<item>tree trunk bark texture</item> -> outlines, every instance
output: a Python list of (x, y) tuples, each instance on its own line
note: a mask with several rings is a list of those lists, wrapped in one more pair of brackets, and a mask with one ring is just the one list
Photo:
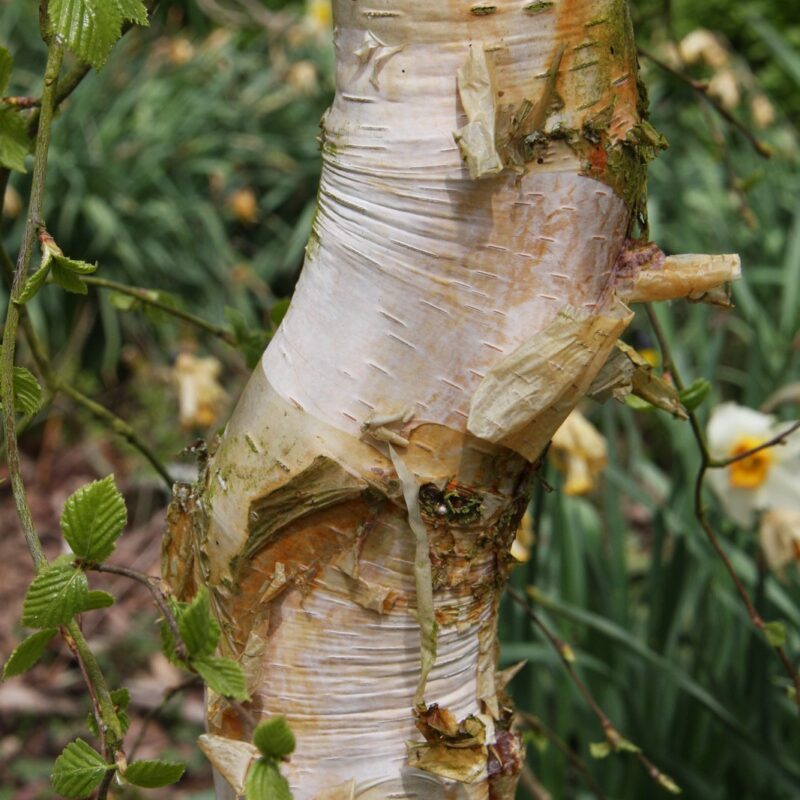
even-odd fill
[[(200, 583), (207, 585), (223, 628), (225, 653), (239, 659), (247, 676), (253, 716), (284, 713), (297, 736), (298, 748), (284, 769), (296, 800), (414, 798), (512, 798), (523, 755), (497, 665), (496, 625), (499, 597), (511, 563), (509, 548), (528, 500), (535, 465), (551, 436), (587, 389), (632, 316), (623, 300), (697, 293), (733, 275), (701, 278), (695, 268), (678, 288), (657, 248), (633, 244), (643, 236), (646, 163), (662, 144), (647, 121), (626, 0), (492, 0), (492, 5), (454, 0), (334, 0), (337, 96), (322, 122), (323, 167), (316, 218), (292, 306), (252, 377), (205, 472), (188, 533), (172, 529), (165, 550), (165, 574), (184, 594)], [(234, 768), (221, 754), (219, 737), (249, 740), (250, 728), (233, 707), (211, 695), (205, 748), (218, 768), (218, 798), (236, 798)], [(641, 290), (643, 273), (660, 290)]]

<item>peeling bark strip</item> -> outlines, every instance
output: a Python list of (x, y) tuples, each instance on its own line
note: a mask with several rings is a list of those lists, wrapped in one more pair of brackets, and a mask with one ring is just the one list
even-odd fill
[[(523, 755), (504, 690), (509, 675), (496, 673), (497, 604), (511, 561), (509, 548), (527, 501), (532, 465), (565, 416), (586, 391), (615, 396), (647, 380), (636, 361), (613, 347), (632, 315), (622, 301), (706, 293), (737, 271), (730, 259), (709, 269), (657, 258), (657, 249), (631, 240), (644, 225), (645, 167), (664, 142), (646, 121), (626, 0), (497, 0), (488, 6), (449, 0), (334, 0), (337, 95), (323, 122), (323, 167), (317, 213), (293, 304), (238, 404), (199, 489), (176, 498), (165, 550), (165, 573), (179, 593), (207, 584), (223, 630), (223, 651), (239, 660), (248, 678), (252, 716), (285, 714), (298, 742), (286, 771), (296, 800), (409, 798), (504, 800), (513, 796)], [(251, 735), (240, 718), (211, 693), (203, 748), (215, 765), (218, 798), (234, 798), (253, 752), (234, 743)], [(614, 361), (591, 387), (606, 359)]]

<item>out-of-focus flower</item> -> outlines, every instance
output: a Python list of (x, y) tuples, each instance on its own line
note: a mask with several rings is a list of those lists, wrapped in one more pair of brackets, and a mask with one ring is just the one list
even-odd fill
[(249, 188), (241, 188), (234, 191), (230, 196), (228, 200), (228, 205), (236, 219), (246, 224), (252, 224), (256, 222), (258, 218), (258, 206), (255, 194), (253, 190)]
[(774, 571), (780, 571), (793, 562), (800, 562), (800, 512), (783, 508), (767, 511), (762, 517), (759, 532), (760, 545), (768, 566)]
[(175, 37), (170, 41), (169, 54), (169, 58), (173, 64), (180, 66), (191, 60), (194, 54), (194, 48), (191, 42), (184, 37)]
[(550, 452), (555, 465), (567, 474), (563, 492), (569, 495), (579, 495), (588, 493), (594, 488), (598, 476), (607, 464), (607, 449), (605, 439), (595, 427), (578, 411), (574, 410), (567, 418), (553, 436)]
[(221, 364), (215, 357), (199, 358), (187, 352), (183, 352), (178, 355), (174, 369), (174, 374), (178, 385), (180, 422), (185, 427), (207, 427), (213, 424), (219, 415), (227, 395), (218, 381), (221, 370)]
[(688, 64), (694, 64), (702, 60), (715, 70), (721, 69), (727, 65), (730, 59), (730, 54), (718, 36), (706, 29), (698, 29), (688, 34), (679, 44), (679, 51), (681, 59)]
[(22, 210), (22, 202), (20, 196), (12, 186), (8, 185), (7, 184), (4, 195), (3, 210), (3, 215), (13, 219), (17, 217)]
[(332, 26), (332, 13), (331, 0), (307, 0), (306, 5), (306, 19), (314, 30), (323, 34), (327, 34)]
[(776, 117), (775, 108), (767, 97), (763, 94), (757, 94), (750, 100), (750, 110), (752, 118), (756, 126), (760, 129), (764, 129), (769, 127), (774, 124)]
[(530, 552), (535, 540), (535, 533), (533, 529), (533, 519), (529, 509), (524, 515), (521, 521), (510, 550), (512, 556), (518, 563), (526, 563), (530, 558)]
[(741, 100), (741, 95), (736, 75), (732, 69), (725, 68), (716, 72), (708, 84), (708, 93), (718, 99), (724, 107), (730, 110), (737, 108)]
[[(800, 513), (800, 435), (796, 432), (787, 438), (787, 443), (761, 450), (724, 468), (712, 469), (708, 472), (708, 480), (727, 514), (740, 526), (750, 526), (756, 511), (782, 509)], [(708, 425), (707, 432), (709, 450), (712, 457), (718, 459), (729, 459), (743, 454), (774, 438), (789, 427), (785, 422), (778, 422), (775, 417), (732, 403), (727, 403), (715, 408)]]
[(317, 69), (313, 62), (306, 60), (294, 62), (287, 73), (287, 82), (292, 89), (301, 94), (313, 94), (318, 88)]

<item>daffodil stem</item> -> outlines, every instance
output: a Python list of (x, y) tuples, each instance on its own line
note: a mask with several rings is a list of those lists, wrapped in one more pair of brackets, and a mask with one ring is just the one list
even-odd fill
[[(703, 503), (703, 491), (706, 474), (709, 468), (723, 468), (765, 449), (784, 443), (786, 437), (796, 430), (800, 429), (800, 421), (772, 439), (754, 448), (729, 459), (717, 460), (712, 458), (701, 427), (694, 411), (689, 411), (689, 421), (701, 455), (701, 461), (695, 482), (694, 493), (694, 513), (709, 542), (724, 565), (747, 612), (753, 626), (763, 635), (765, 630), (765, 622), (753, 603), (744, 585), (709, 521)], [(646, 311), (654, 333), (660, 347), (664, 369), (669, 371), (677, 388), (681, 391), (685, 385), (676, 366), (667, 337), (651, 305), (646, 303)], [(800, 714), (800, 674), (782, 646), (772, 645), (773, 649), (794, 686), (795, 701)]]
[[(520, 606), (533, 623), (542, 633), (557, 653), (570, 678), (599, 722), (608, 745), (615, 752), (624, 749), (631, 750), (652, 780), (662, 787), (667, 777), (637, 748), (626, 741), (597, 702), (584, 682), (578, 675), (573, 666), (574, 657), (572, 648), (551, 631), (527, 600), (517, 589), (509, 584), (507, 591), (512, 600)], [(530, 589), (531, 594), (536, 590)], [(620, 746), (627, 745), (626, 749)]]

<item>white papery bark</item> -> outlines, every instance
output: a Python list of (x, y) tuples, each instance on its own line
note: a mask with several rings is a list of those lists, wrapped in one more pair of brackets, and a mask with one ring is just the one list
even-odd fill
[[(644, 175), (635, 54), (625, 0), (497, 0), (491, 5), (443, 0), (335, 0), (336, 95), (322, 126), (323, 169), (317, 216), (291, 309), (253, 376), (210, 466), (192, 537), (174, 531), (166, 550), (166, 574), (179, 583), (194, 557), (194, 578), (209, 585), (224, 630), (227, 652), (240, 660), (248, 675), (253, 714), (285, 713), (299, 742), (286, 772), (297, 800), (329, 798), (511, 798), (521, 756), (496, 668), (496, 613), (515, 528), (525, 507), (533, 462), (599, 370), (631, 316), (615, 291), (624, 276), (625, 296), (647, 297), (634, 289), (646, 259), (623, 258)], [(428, 539), (438, 637), (437, 657), (425, 687), (419, 729), (412, 711), (421, 673), (420, 576), (414, 565), (419, 528)], [(531, 101), (534, 141), (524, 165), (511, 163), (501, 141), (502, 128), (527, 98)], [(209, 732), (233, 739), (249, 737), (247, 726), (224, 702), (210, 698)], [(204, 747), (223, 771), (241, 773), (250, 754), (240, 750), (238, 768), (207, 738)], [(235, 792), (218, 779), (218, 798), (235, 797)]]

